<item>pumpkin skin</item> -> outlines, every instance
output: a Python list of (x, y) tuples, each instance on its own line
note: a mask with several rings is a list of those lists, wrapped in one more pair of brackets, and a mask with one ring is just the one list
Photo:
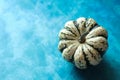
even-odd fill
[(97, 24), (95, 20), (91, 18), (85, 19), (87, 18), (82, 17), (80, 18), (79, 18), (75, 21), (70, 21), (66, 22), (66, 23), (64, 27), (64, 29), (63, 29), (59, 32), (59, 36), (60, 42), (59, 40), (58, 48), (61, 52), (63, 57), (64, 57), (64, 59), (73, 63), (74, 63), (77, 68), (81, 69), (85, 69), (90, 65), (94, 66), (98, 64), (99, 64), (102, 59), (102, 57), (107, 49), (108, 47), (108, 41), (107, 43), (108, 34), (106, 30), (104, 28)]

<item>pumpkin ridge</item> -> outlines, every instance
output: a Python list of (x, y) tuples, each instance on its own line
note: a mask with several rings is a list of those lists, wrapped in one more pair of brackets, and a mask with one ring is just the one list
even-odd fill
[[(101, 58), (101, 56), (98, 51), (89, 45), (87, 45), (93, 49), (97, 52), (95, 56), (94, 53), (87, 47), (88, 50), (91, 55), (92, 58), (96, 61), (98, 62), (96, 63), (99, 63), (99, 59), (98, 61), (99, 57), (98, 59), (96, 58), (100, 56)], [(97, 55), (97, 53), (98, 53), (98, 54)], [(91, 65), (92, 65), (92, 64), (91, 63)]]
[(61, 34), (70, 36), (75, 37), (75, 36), (68, 34), (67, 34), (63, 32), (61, 32)]
[[(89, 50), (87, 46), (87, 49), (91, 55), (92, 59), (93, 57), (95, 61), (96, 60), (95, 56), (93, 54), (90, 49)], [(91, 47), (91, 46), (90, 45), (90, 47)]]
[[(79, 46), (81, 45), (79, 45), (74, 55), (74, 64), (79, 68), (83, 69), (87, 68), (86, 61), (85, 60), (85, 56), (83, 55), (82, 46), (84, 45)], [(81, 57), (82, 59), (83, 60), (80, 59)]]
[(80, 36), (81, 36), (80, 30), (78, 28), (79, 25), (75, 19), (73, 22), (73, 23), (77, 30)]
[[(73, 58), (72, 60), (72, 56), (76, 53), (74, 53), (76, 50), (78, 46), (78, 44), (77, 46), (75, 42), (74, 44), (73, 44), (68, 47), (63, 51), (64, 59), (66, 59), (68, 61), (72, 62)], [(65, 57), (66, 53), (67, 55), (68, 58), (65, 58)], [(72, 50), (75, 50), (71, 53), (69, 52)], [(74, 46), (74, 49), (73, 48)], [(66, 52), (65, 51), (66, 49)]]
[(107, 32), (103, 27), (99, 26), (91, 30), (87, 36), (85, 37), (88, 39), (94, 37), (101, 36), (106, 38), (107, 40), (108, 36), (108, 33)]
[(89, 32), (97, 28), (98, 27), (100, 26), (96, 23), (93, 28), (92, 26), (89, 30)]
[(71, 59), (70, 58), (70, 62), (73, 62), (74, 58), (75, 51), (76, 51), (79, 45), (75, 45), (74, 43), (73, 47), (77, 46), (76, 47), (74, 51)]
[(96, 48), (92, 45), (88, 43), (85, 43), (97, 51), (100, 55), (102, 57), (104, 53), (104, 51), (101, 51), (97, 48)]
[(69, 27), (65, 27), (66, 31), (67, 30), (76, 36), (77, 36)]
[(85, 25), (86, 23), (85, 27), (89, 29), (88, 30), (90, 30), (90, 28), (96, 27), (94, 26), (97, 25), (97, 24), (94, 19), (90, 18), (86, 18), (86, 20)]
[(59, 49), (61, 53), (64, 51), (65, 48), (66, 50), (67, 46), (68, 45), (64, 44), (65, 46), (60, 49)]
[[(92, 58), (94, 58), (94, 60), (96, 60), (93, 55), (91, 51), (89, 50), (87, 46), (86, 47), (87, 51), (89, 52)], [(88, 58), (89, 64), (89, 65), (93, 65), (90, 63), (90, 60)], [(86, 45), (87, 45), (87, 44), (86, 43)]]
[[(91, 44), (94, 48), (98, 48), (98, 50), (103, 51), (107, 49), (107, 44), (108, 46), (107, 40), (103, 37), (96, 37), (94, 38), (89, 39), (85, 42), (88, 43), (90, 46)], [(98, 47), (98, 45), (99, 45), (99, 46)]]
[[(87, 56), (85, 53), (85, 51), (83, 47), (82, 46), (82, 51), (86, 62), (86, 66), (89, 66), (90, 64), (89, 59), (85, 56)], [(85, 45), (84, 44), (84, 46), (85, 46)]]
[(75, 63), (74, 62), (74, 55), (79, 46), (79, 44), (77, 48), (76, 46), (76, 48), (73, 55), (72, 56), (71, 62)]
[[(60, 40), (58, 47), (58, 48), (62, 53), (64, 49), (65, 48), (66, 48), (75, 43), (77, 41), (73, 40)], [(62, 45), (63, 45), (63, 46), (62, 47)]]
[(60, 35), (64, 35), (65, 37), (66, 38), (61, 38), (60, 36), (60, 40), (76, 40), (72, 38), (67, 38), (66, 35), (70, 36), (75, 37), (73, 36), (72, 35), (61, 32)]
[(83, 17), (81, 18), (76, 19), (76, 20), (79, 25), (78, 24), (78, 29), (80, 33), (80, 36), (83, 34), (86, 29), (85, 30), (86, 26), (85, 27), (86, 23), (86, 18)]
[(64, 36), (65, 37), (66, 36), (67, 37), (71, 37), (76, 38), (76, 36), (69, 31), (65, 29), (62, 29), (59, 33), (58, 35), (59, 37), (60, 38)]
[(89, 39), (97, 37), (104, 37), (105, 39), (109, 38), (104, 36), (105, 35), (96, 35), (98, 36), (93, 36), (89, 38), (86, 39)]

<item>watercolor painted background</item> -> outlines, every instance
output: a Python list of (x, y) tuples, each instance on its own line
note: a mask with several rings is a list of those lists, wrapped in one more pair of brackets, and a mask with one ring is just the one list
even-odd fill
[[(0, 0), (0, 80), (120, 80), (120, 19), (120, 4), (119, 0)], [(57, 47), (59, 39), (58, 38), (58, 33), (63, 27), (65, 22), (69, 20), (74, 20), (78, 18), (79, 17), (87, 17), (87, 18), (91, 17), (95, 19), (98, 23), (108, 30), (109, 36), (108, 40), (109, 42), (109, 47), (107, 52), (104, 57), (103, 61), (97, 66), (94, 68), (90, 68), (86, 70), (82, 71), (74, 67), (71, 63), (67, 62), (61, 57), (61, 53), (58, 51)]]

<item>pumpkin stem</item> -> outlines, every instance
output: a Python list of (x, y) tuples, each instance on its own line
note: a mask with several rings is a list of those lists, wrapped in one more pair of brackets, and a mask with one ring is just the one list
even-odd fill
[(90, 31), (93, 27), (94, 26), (89, 26), (86, 31), (87, 32), (85, 32), (81, 35), (80, 40), (79, 38), (80, 43), (84, 43), (85, 41), (85, 37)]
[(84, 43), (86, 39), (85, 40), (85, 36), (89, 33), (89, 31), (85, 31), (87, 32), (83, 33), (79, 39), (79, 40), (80, 43)]
[(80, 43), (84, 43), (86, 39), (85, 40), (85, 36), (90, 32), (91, 27), (88, 27), (86, 31), (87, 32), (85, 32), (81, 35), (80, 40), (79, 38)]

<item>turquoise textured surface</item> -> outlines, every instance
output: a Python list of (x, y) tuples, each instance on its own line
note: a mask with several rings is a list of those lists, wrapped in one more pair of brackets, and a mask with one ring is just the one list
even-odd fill
[[(120, 19), (120, 4), (119, 0), (0, 0), (0, 80), (120, 80)], [(59, 31), (63, 28), (66, 21), (70, 20), (74, 20), (80, 17), (93, 18), (108, 31), (108, 39), (109, 47), (106, 53), (103, 58), (103, 60), (98, 66), (89, 68), (85, 70), (81, 70), (77, 69), (74, 65), (64, 60), (61, 55), (57, 47), (59, 42), (58, 35)]]

